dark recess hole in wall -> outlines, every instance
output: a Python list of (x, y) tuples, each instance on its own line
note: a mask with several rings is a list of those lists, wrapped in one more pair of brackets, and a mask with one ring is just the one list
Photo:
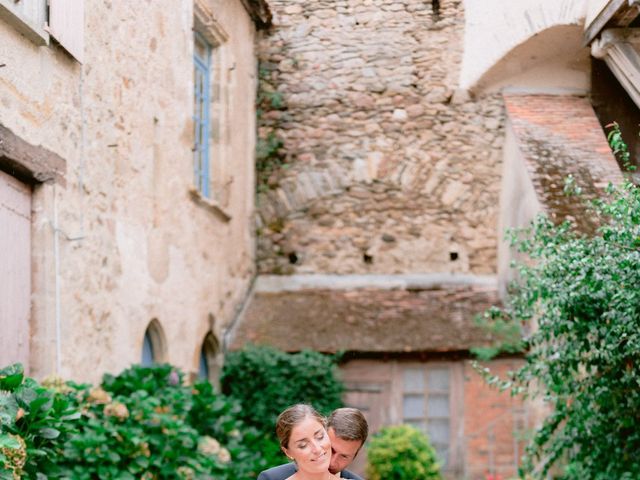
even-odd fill
[(449, 253), (450, 260), (452, 261), (456, 261), (459, 257), (458, 252), (453, 251)]
[(365, 253), (364, 255), (363, 253), (363, 260), (365, 264), (372, 264), (373, 262), (373, 256), (370, 255)]
[(432, 0), (433, 21), (436, 22), (440, 19), (440, 0)]
[(299, 260), (299, 259), (296, 253), (294, 252), (293, 252), (289, 254), (288, 257), (290, 264), (297, 264)]

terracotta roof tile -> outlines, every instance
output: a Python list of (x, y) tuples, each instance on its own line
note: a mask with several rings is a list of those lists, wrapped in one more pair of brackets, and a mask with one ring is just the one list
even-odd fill
[(255, 294), (233, 334), (229, 346), (232, 350), (241, 348), (245, 343), (266, 344), (287, 351), (310, 349), (325, 352), (342, 351), (376, 353), (411, 352), (446, 352), (467, 350), (473, 346), (485, 343), (490, 337), (475, 325), (474, 316), (499, 301), (494, 287), (456, 287), (415, 291), (400, 289), (312, 290), (272, 293), (260, 292)]
[(564, 180), (570, 173), (575, 178), (577, 186), (581, 187), (586, 198), (594, 198), (601, 195), (603, 189), (609, 182), (618, 183), (622, 180), (622, 175), (591, 105), (587, 98), (567, 95), (512, 95), (505, 95), (505, 105), (520, 149), (524, 157), (538, 198), (551, 218), (561, 221), (568, 217), (574, 219), (579, 229), (584, 232), (590, 232), (596, 227), (592, 216), (586, 215), (584, 204), (575, 198), (564, 195)]

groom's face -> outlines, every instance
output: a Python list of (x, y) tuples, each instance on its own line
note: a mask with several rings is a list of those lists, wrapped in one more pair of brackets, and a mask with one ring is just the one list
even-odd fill
[(329, 426), (328, 433), (331, 443), (331, 458), (329, 470), (333, 475), (345, 469), (354, 459), (359, 450), (362, 445), (362, 442), (357, 440), (345, 440), (337, 437), (333, 428)]

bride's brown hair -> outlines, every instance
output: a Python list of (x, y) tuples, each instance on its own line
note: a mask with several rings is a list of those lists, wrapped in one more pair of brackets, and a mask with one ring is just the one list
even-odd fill
[(282, 448), (288, 448), (288, 445), (292, 430), (298, 424), (308, 417), (310, 417), (316, 420), (326, 428), (326, 419), (315, 410), (311, 405), (305, 404), (296, 404), (284, 410), (278, 417), (276, 423), (276, 434)]

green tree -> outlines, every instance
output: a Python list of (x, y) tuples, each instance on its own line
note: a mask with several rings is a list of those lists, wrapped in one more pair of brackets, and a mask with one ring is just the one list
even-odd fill
[(247, 346), (242, 350), (227, 354), (221, 378), (223, 392), (240, 403), (242, 408), (238, 416), (246, 425), (256, 428), (262, 435), (261, 451), (270, 466), (279, 464), (285, 459), (281, 452), (275, 437), (275, 424), (278, 414), (290, 405), (297, 403), (310, 403), (321, 413), (326, 415), (336, 408), (342, 406), (343, 385), (338, 377), (336, 358), (311, 351), (289, 354), (267, 346)]
[[(590, 213), (598, 220), (600, 227), (595, 235), (587, 236), (576, 232), (569, 221), (556, 226), (545, 216), (538, 217), (531, 227), (513, 232), (512, 243), (531, 260), (518, 265), (519, 280), (510, 293), (508, 305), (502, 309), (495, 308), (485, 314), (485, 319), (493, 321), (502, 331), (508, 323), (527, 332), (522, 341), (511, 342), (511, 348), (525, 348), (525, 364), (506, 379), (491, 377), (489, 370), (484, 371), (489, 381), (516, 394), (542, 398), (550, 407), (551, 413), (536, 432), (527, 452), (521, 473), (544, 479), (553, 465), (563, 479), (628, 480), (640, 478), (640, 299), (640, 190), (628, 181), (616, 188), (609, 186), (605, 198), (592, 202)], [(615, 128), (610, 137), (616, 155), (627, 151), (619, 145), (619, 133)]]

